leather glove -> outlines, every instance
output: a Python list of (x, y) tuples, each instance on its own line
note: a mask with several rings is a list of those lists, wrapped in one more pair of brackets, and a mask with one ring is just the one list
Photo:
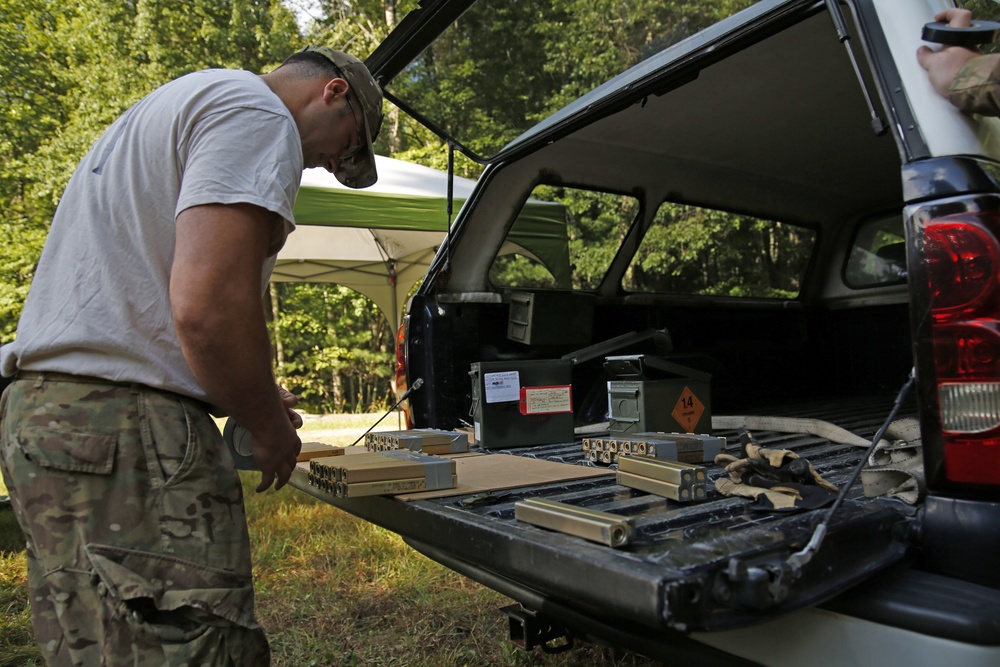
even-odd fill
[(724, 466), (729, 478), (721, 478), (715, 481), (716, 489), (724, 495), (745, 497), (753, 499), (752, 509), (787, 512), (820, 508), (833, 502), (837, 494), (837, 487), (824, 479), (807, 460), (788, 450), (769, 449), (760, 447), (751, 441), (745, 443), (746, 458), (739, 458), (726, 454), (719, 454), (715, 459), (716, 463)]
[(838, 491), (837, 487), (823, 478), (808, 461), (789, 450), (764, 448), (749, 441), (746, 445), (746, 458), (740, 459), (728, 454), (720, 454), (716, 456), (715, 463), (723, 466), (734, 482), (741, 483), (745, 476), (753, 474), (779, 482), (793, 482), (799, 484), (814, 484), (834, 492)]
[(754, 510), (784, 512), (817, 509), (832, 503), (836, 499), (837, 493), (813, 484), (803, 484), (792, 482), (775, 482), (752, 474), (746, 483), (739, 483), (727, 478), (721, 478), (715, 481), (716, 488), (722, 495), (747, 497), (755, 500), (750, 506)]

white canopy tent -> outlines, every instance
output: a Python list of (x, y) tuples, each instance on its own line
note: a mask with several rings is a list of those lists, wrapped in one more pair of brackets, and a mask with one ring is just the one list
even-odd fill
[[(302, 183), (294, 210), (297, 228), (279, 253), (271, 279), (275, 282), (325, 282), (342, 284), (367, 296), (379, 307), (395, 332), (405, 299), (412, 288), (423, 276), (447, 231), (447, 174), (435, 169), (376, 155), (379, 180), (372, 187), (361, 190), (346, 188), (324, 169), (308, 169), (303, 172)], [(531, 201), (518, 217), (512, 237), (518, 241), (518, 251), (542, 262), (557, 277), (569, 276), (565, 211), (561, 205)], [(455, 175), (453, 185), (455, 213), (472, 192), (475, 182)]]

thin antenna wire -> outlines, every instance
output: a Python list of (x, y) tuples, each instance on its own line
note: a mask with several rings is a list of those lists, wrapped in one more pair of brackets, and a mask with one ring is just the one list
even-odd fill
[(850, 488), (854, 485), (863, 469), (867, 464), (875, 449), (896, 416), (908, 393), (915, 383), (915, 369), (912, 369), (908, 379), (902, 387), (888, 416), (874, 437), (871, 444), (862, 459), (855, 468), (851, 477), (841, 489), (834, 503), (827, 511), (821, 522), (817, 525), (810, 540), (802, 550), (790, 556), (787, 562), (794, 572), (810, 561), (823, 542), (830, 522), (835, 513), (843, 503)]

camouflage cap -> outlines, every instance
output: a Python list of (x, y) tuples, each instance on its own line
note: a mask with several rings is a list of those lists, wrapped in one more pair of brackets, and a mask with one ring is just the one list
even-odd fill
[(377, 180), (375, 157), (373, 144), (379, 133), (383, 119), (382, 106), (382, 91), (365, 65), (358, 59), (348, 54), (323, 46), (308, 46), (303, 51), (316, 53), (323, 56), (335, 65), (349, 85), (351, 92), (361, 108), (364, 120), (361, 130), (367, 145), (353, 155), (342, 159), (335, 174), (339, 182), (348, 187), (355, 188), (364, 188), (373, 185)]

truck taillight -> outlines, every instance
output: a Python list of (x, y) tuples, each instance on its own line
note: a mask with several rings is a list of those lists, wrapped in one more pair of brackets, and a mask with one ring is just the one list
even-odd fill
[(979, 212), (947, 216), (930, 221), (925, 228), (925, 254), (930, 292), (930, 304), (939, 407), (944, 449), (945, 476), (955, 482), (982, 484), (1000, 484), (1000, 243), (992, 230), (1000, 230), (1000, 218), (996, 214)]
[[(406, 338), (406, 318), (399, 326), (396, 333), (395, 342), (395, 360), (394, 365), (396, 392), (397, 396), (401, 396), (408, 389), (406, 374), (406, 352), (405, 348)], [(407, 428), (412, 428), (408, 400), (399, 406), (404, 414)]]

